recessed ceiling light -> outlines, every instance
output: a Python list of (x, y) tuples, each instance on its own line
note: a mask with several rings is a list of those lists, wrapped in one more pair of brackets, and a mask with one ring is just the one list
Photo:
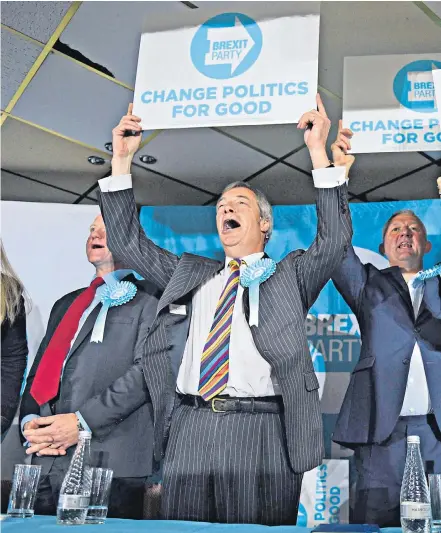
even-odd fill
[(145, 164), (154, 164), (158, 161), (157, 160), (154, 156), (148, 155), (143, 155), (139, 157), (140, 161)]
[(108, 152), (113, 152), (113, 147), (112, 142), (106, 142), (104, 146), (106, 150), (110, 151)]
[(88, 162), (94, 165), (104, 165), (106, 161), (106, 160), (101, 157), (97, 156), (89, 156), (88, 158)]

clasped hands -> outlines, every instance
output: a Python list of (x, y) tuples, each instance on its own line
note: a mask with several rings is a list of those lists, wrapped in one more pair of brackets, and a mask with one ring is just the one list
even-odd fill
[(60, 414), (47, 417), (41, 417), (33, 419), (25, 424), (23, 433), (30, 445), (25, 452), (29, 455), (35, 453), (40, 456), (55, 456), (66, 455), (66, 451), (69, 447), (77, 444), (79, 436), (78, 421), (77, 417), (75, 413), (70, 413), (66, 414)]

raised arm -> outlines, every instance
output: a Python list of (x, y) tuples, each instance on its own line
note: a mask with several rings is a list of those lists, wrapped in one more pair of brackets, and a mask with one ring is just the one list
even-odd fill
[(127, 113), (113, 131), (112, 143), (113, 147), (112, 176), (98, 181), (101, 192), (99, 196), (101, 211), (105, 222), (107, 235), (107, 244), (113, 255), (127, 267), (132, 268), (160, 289), (164, 290), (174, 272), (179, 260), (177, 256), (155, 245), (146, 235), (140, 224), (133, 192), (130, 171), (131, 163), (134, 155), (139, 148), (141, 139), (141, 133), (140, 118), (132, 115), (132, 103)]
[(330, 128), (330, 122), (320, 97), (317, 95), (318, 112), (314, 110), (304, 114), (299, 121), (298, 127), (305, 130), (305, 141), (312, 159), (314, 184), (317, 189), (317, 217), (318, 221), (316, 237), (305, 253), (293, 259), (305, 309), (308, 310), (313, 304), (320, 292), (343, 257), (350, 244), (352, 236), (352, 227), (347, 196), (347, 189), (345, 172), (343, 168), (333, 167), (328, 158), (326, 151), (326, 143)]
[[(351, 245), (348, 249), (343, 258), (334, 271), (332, 277), (334, 284), (354, 313), (358, 314), (361, 297), (367, 278), (367, 273), (366, 268), (359, 259)], [(333, 156), (333, 162), (336, 167), (344, 167), (346, 178), (349, 178), (349, 171), (355, 160), (354, 156), (348, 153), (351, 147), (350, 143), (353, 133), (350, 129), (343, 129), (341, 120), (340, 119), (337, 137), (331, 148)]]

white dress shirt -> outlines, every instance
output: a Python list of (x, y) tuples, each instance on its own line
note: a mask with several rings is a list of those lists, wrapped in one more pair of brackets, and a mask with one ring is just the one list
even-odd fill
[[(281, 394), (270, 366), (257, 350), (243, 308), (243, 288), (239, 285), (238, 292), (233, 313), (229, 354), (229, 377), (227, 385), (222, 394), (238, 397), (260, 397)], [(177, 390), (185, 394), (198, 395), (201, 356), (212, 324), (216, 306), (223, 288), (230, 274), (228, 264), (231, 259), (226, 257), (225, 268), (196, 289), (192, 302), (192, 314), (189, 333), (177, 379)], [(315, 188), (328, 188), (335, 187), (347, 182), (345, 175), (345, 167), (322, 168), (312, 171)], [(109, 176), (98, 181), (102, 192), (114, 192), (132, 188), (131, 175)], [(261, 258), (264, 253), (255, 253), (242, 259), (249, 265)]]
[[(421, 351), (416, 341), (411, 358), (408, 377), (405, 394), (401, 411), (399, 416), (405, 416), (424, 415), (429, 413), (431, 409), (430, 397), (427, 382)], [(419, 284), (415, 289), (412, 285), (413, 278), (407, 282), (413, 307), (415, 317), (417, 317), (424, 293), (425, 283)]]
[[(236, 397), (252, 397), (271, 396), (281, 393), (272, 374), (270, 366), (257, 350), (243, 308), (243, 296), (244, 288), (239, 284), (233, 312), (229, 352), (229, 375), (227, 386), (221, 394)], [(213, 321), (216, 307), (223, 289), (231, 273), (228, 265), (232, 258), (226, 257), (224, 269), (197, 288), (192, 300), (192, 313), (189, 333), (177, 380), (177, 391), (185, 394), (198, 395), (201, 358)], [(252, 254), (241, 259), (249, 266), (264, 256), (263, 252)], [(241, 274), (246, 266), (241, 264), (240, 269)]]

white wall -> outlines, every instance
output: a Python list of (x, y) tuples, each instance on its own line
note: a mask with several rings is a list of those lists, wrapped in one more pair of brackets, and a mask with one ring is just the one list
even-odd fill
[[(91, 222), (99, 212), (98, 206), (86, 206), (66, 204), (11, 202), (3, 201), (1, 205), (1, 235), (8, 259), (19, 276), (32, 300), (32, 309), (27, 319), (28, 344), (29, 348), (28, 369), (32, 363), (40, 342), (44, 335), (51, 308), (57, 299), (71, 291), (89, 284), (94, 272), (93, 266), (88, 263), (86, 255), (86, 242)], [(15, 463), (23, 462), (23, 452), (19, 441), (17, 425), (13, 425), (2, 446), (2, 479), (10, 478)]]
[(98, 206), (87, 206), (64, 204), (52, 204), (24, 202), (1, 202), (2, 239), (9, 261), (23, 282), (26, 289), (32, 300), (32, 309), (27, 318), (28, 340), (30, 353), (29, 360), (32, 360), (45, 331), (50, 311), (55, 301), (66, 293), (89, 284), (94, 272), (93, 266), (89, 264), (86, 257), (85, 248), (89, 227), (94, 218), (99, 212)]

